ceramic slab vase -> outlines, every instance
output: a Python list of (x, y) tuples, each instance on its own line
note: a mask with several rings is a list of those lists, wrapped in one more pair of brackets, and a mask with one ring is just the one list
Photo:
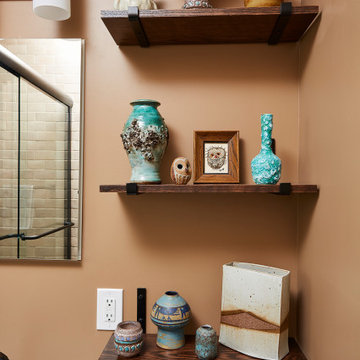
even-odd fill
[(223, 280), (220, 336), (219, 341), (220, 343), (244, 354), (261, 359), (272, 360), (282, 360), (288, 353), (288, 327), (290, 276), (290, 271), (254, 264), (236, 262), (223, 265)]
[(168, 143), (168, 129), (164, 121), (157, 108), (160, 104), (158, 101), (142, 99), (131, 103), (133, 110), (124, 127), (121, 137), (131, 165), (132, 171), (130, 182), (147, 184), (156, 183), (161, 183), (160, 172), (160, 165)]
[(185, 345), (184, 328), (189, 322), (191, 317), (191, 312), (190, 307), (185, 300), (175, 291), (168, 291), (155, 302), (150, 317), (153, 323), (158, 327), (157, 342), (158, 346), (164, 349), (172, 350), (180, 348)]

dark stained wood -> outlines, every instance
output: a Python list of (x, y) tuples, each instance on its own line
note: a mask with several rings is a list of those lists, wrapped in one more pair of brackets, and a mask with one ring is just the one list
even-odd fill
[[(177, 350), (169, 351), (160, 348), (156, 346), (156, 335), (145, 335), (144, 346), (142, 352), (134, 359), (143, 360), (162, 360), (160, 359), (169, 360), (198, 360), (198, 359), (194, 352), (195, 346), (195, 336), (186, 336), (186, 345), (182, 348)], [(244, 355), (222, 345), (219, 345), (219, 352), (217, 360), (254, 360), (254, 358)], [(282, 360), (306, 360), (306, 358), (301, 351), (294, 339), (289, 339), (290, 353)], [(99, 360), (119, 360), (114, 348), (113, 341), (113, 337), (112, 335), (103, 352), (99, 358)]]
[[(163, 184), (145, 185), (139, 184), (138, 187), (139, 194), (152, 193), (275, 193), (279, 193), (280, 189), (280, 185), (261, 185), (239, 184), (210, 184), (188, 185)], [(297, 194), (317, 194), (319, 191), (317, 185), (292, 185), (292, 193)], [(100, 192), (111, 192), (126, 193), (126, 185), (100, 185)]]
[[(263, 43), (268, 41), (280, 13), (280, 7), (244, 8), (175, 10), (140, 10), (140, 19), (150, 44), (151, 45), (182, 44), (251, 43)], [(113, 11), (101, 10), (102, 19), (115, 41), (119, 45), (139, 45), (129, 22), (127, 11)], [(281, 38), (280, 42), (295, 42), (299, 40), (319, 13), (319, 6), (295, 6), (289, 21)]]

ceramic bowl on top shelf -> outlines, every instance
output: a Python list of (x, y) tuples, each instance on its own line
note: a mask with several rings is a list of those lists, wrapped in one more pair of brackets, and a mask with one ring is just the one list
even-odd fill
[(118, 324), (116, 329), (114, 333), (114, 344), (116, 351), (120, 356), (127, 357), (133, 357), (137, 355), (141, 351), (143, 342), (143, 331), (140, 323), (133, 321), (126, 321)]
[(284, 0), (244, 0), (245, 7), (263, 7), (276, 6), (280, 6), (283, 1)]
[(114, 8), (117, 10), (128, 10), (129, 5), (130, 6), (136, 6), (141, 10), (153, 10), (157, 9), (157, 7), (156, 3), (152, 0), (114, 0)]
[(208, 0), (185, 0), (185, 2), (183, 6), (184, 9), (197, 9), (212, 8), (212, 6), (209, 2)]

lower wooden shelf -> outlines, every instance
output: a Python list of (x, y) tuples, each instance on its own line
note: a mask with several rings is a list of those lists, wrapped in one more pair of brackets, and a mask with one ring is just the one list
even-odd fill
[[(319, 191), (317, 185), (296, 185), (290, 184), (268, 185), (235, 184), (210, 184), (188, 185), (160, 184), (145, 185), (137, 184), (137, 194), (154, 193), (267, 193), (287, 195), (294, 194), (317, 194)], [(100, 185), (100, 192), (110, 192), (127, 193), (127, 185)]]
[[(158, 359), (175, 360), (194, 360), (198, 359), (194, 352), (195, 346), (195, 337), (190, 335), (186, 337), (186, 345), (181, 349), (169, 351), (157, 347), (156, 342), (156, 335), (145, 334), (144, 343), (142, 351), (135, 359), (144, 360), (154, 360)], [(220, 360), (227, 360), (231, 359), (236, 360), (253, 360), (254, 358), (244, 355), (231, 349), (219, 344), (219, 351), (217, 359)], [(282, 360), (306, 360), (306, 358), (302, 352), (294, 339), (290, 338), (289, 341), (290, 353)], [(115, 350), (113, 342), (113, 334), (109, 340), (105, 348), (99, 358), (99, 360), (118, 360), (118, 356)]]

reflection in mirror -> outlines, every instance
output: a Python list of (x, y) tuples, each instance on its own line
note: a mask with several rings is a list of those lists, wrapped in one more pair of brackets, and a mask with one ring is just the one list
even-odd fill
[(2, 39), (0, 43), (0, 259), (81, 260), (81, 215), (82, 193), (82, 121), (83, 39)]

